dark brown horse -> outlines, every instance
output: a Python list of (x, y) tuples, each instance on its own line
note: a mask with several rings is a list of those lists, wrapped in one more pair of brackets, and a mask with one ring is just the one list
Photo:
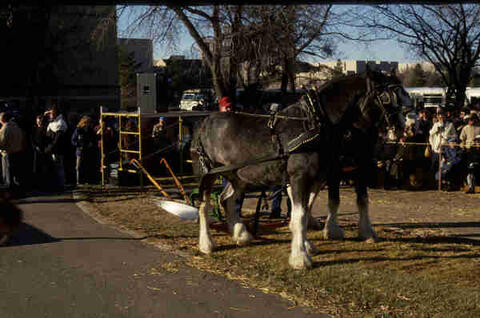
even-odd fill
[(377, 237), (370, 223), (368, 212), (367, 181), (369, 164), (373, 156), (373, 149), (378, 129), (385, 125), (397, 127), (396, 131), (402, 131), (404, 122), (401, 107), (411, 107), (411, 101), (396, 77), (370, 71), (362, 75), (346, 76), (327, 83), (306, 100), (286, 108), (278, 117), (268, 118), (238, 113), (215, 113), (206, 118), (195, 132), (191, 151), (195, 166), (201, 167), (202, 176), (200, 185), (201, 201), (199, 212), (200, 229), (199, 244), (200, 251), (208, 254), (214, 250), (215, 245), (209, 231), (207, 215), (210, 193), (215, 180), (219, 173), (230, 182), (222, 195), (222, 201), (233, 240), (240, 245), (248, 243), (252, 238), (238, 215), (234, 213), (234, 200), (250, 186), (266, 186), (288, 184), (287, 190), (292, 203), (292, 214), (290, 224), (292, 240), (289, 262), (292, 267), (298, 269), (311, 267), (311, 256), (318, 250), (306, 238), (306, 231), (309, 220), (313, 221), (310, 211), (317, 194), (325, 184), (329, 184), (329, 214), (324, 232), (327, 238), (343, 238), (343, 232), (335, 222), (339, 202), (338, 187), (342, 169), (341, 156), (354, 145), (353, 156), (358, 167), (356, 187), (357, 199), (360, 215), (359, 236), (367, 240), (373, 240)]

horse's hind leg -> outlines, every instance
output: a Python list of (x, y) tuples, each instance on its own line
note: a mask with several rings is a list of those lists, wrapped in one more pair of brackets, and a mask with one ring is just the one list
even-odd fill
[(210, 195), (213, 184), (215, 180), (215, 176), (210, 175), (206, 175), (201, 179), (200, 186), (200, 197), (201, 201), (199, 209), (199, 249), (202, 253), (206, 254), (210, 254), (215, 248), (215, 244), (211, 236), (209, 228), (208, 218), (208, 214), (210, 203)]
[(361, 180), (356, 187), (357, 204), (359, 211), (359, 238), (368, 242), (375, 242), (377, 239), (377, 235), (371, 224), (369, 217), (368, 204), (368, 198), (367, 187)]
[(342, 228), (338, 225), (337, 220), (337, 214), (339, 206), (340, 201), (339, 190), (339, 182), (335, 181), (330, 181), (328, 185), (328, 215), (325, 224), (324, 232), (323, 234), (325, 239), (331, 239), (335, 240), (340, 239), (344, 239), (344, 232)]
[(308, 247), (311, 243), (306, 243), (306, 235), (308, 220), (308, 194), (306, 183), (303, 178), (299, 178), (291, 183), (291, 187), (288, 191), (292, 204), (292, 214), (289, 227), (292, 233), (291, 252), (289, 259), (290, 266), (297, 269), (311, 268), (312, 262), (308, 252)]
[(241, 220), (240, 215), (235, 210), (235, 203), (238, 197), (243, 194), (243, 190), (238, 185), (234, 187), (233, 185), (229, 183), (222, 194), (220, 202), (225, 211), (226, 217), (230, 232), (231, 232), (233, 241), (238, 245), (245, 245), (249, 243), (253, 238)]

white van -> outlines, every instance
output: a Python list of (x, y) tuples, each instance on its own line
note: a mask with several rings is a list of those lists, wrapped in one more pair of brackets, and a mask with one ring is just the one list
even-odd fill
[(414, 103), (415, 109), (418, 103), (423, 103), (425, 108), (434, 107), (444, 107), (446, 102), (446, 89), (442, 87), (414, 87), (410, 88), (405, 88)]
[(199, 89), (190, 89), (192, 90), (188, 90), (184, 91), (179, 106), (180, 110), (188, 111), (197, 110), (202, 110), (205, 104), (205, 96), (201, 93)]

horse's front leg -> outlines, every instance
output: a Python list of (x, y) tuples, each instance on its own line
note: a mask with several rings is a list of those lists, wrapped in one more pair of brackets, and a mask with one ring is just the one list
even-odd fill
[(239, 211), (235, 211), (235, 205), (238, 198), (243, 195), (243, 190), (234, 187), (229, 183), (225, 189), (222, 193), (220, 202), (225, 211), (227, 221), (230, 233), (232, 234), (232, 238), (234, 242), (238, 245), (247, 245), (253, 238), (242, 221), (240, 217)]
[(368, 197), (367, 186), (362, 182), (358, 182), (358, 185), (356, 186), (357, 204), (359, 211), (359, 238), (368, 242), (375, 242), (377, 239), (377, 235), (371, 224), (369, 217), (368, 204), (369, 206)]
[(308, 219), (308, 196), (309, 192), (307, 192), (303, 183), (304, 182), (292, 182), (291, 187), (288, 191), (292, 205), (292, 213), (289, 227), (292, 233), (291, 252), (289, 259), (290, 266), (295, 269), (303, 269), (312, 267), (312, 262), (308, 252), (308, 248), (311, 244), (306, 241), (306, 235)]
[(321, 183), (315, 183), (312, 187), (312, 191), (311, 189), (310, 194), (308, 202), (308, 229), (315, 230), (320, 230), (321, 226), (317, 219), (313, 217), (312, 213), (313, 205), (317, 197), (321, 187)]
[[(317, 230), (321, 228), (319, 222), (313, 217), (311, 213), (314, 202), (318, 194), (320, 187), (320, 185), (315, 184), (312, 188), (308, 201), (307, 210), (307, 229), (312, 229)], [(320, 251), (316, 246), (307, 239), (305, 239), (305, 247), (308, 255), (312, 256), (317, 255)], [(290, 201), (292, 197), (291, 190), (290, 184), (287, 188), (287, 192), (290, 199)]]
[(337, 215), (340, 202), (339, 189), (339, 180), (331, 180), (328, 184), (328, 215), (326, 220), (323, 234), (325, 239), (339, 240), (344, 239), (344, 232), (342, 228), (338, 225), (337, 220)]

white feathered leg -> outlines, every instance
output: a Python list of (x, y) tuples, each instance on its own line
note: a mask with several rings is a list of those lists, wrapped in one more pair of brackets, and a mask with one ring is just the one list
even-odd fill
[(292, 195), (292, 191), (289, 187), (288, 192), (289, 196), (292, 203), (292, 209), (291, 218), (290, 222), (289, 227), (292, 233), (291, 249), (291, 253), (289, 259), (289, 263), (292, 268), (297, 269), (303, 269), (312, 267), (312, 262), (307, 250), (307, 246), (312, 246), (308, 242), (306, 245), (307, 215), (307, 207), (303, 206), (301, 202), (295, 201)]
[(211, 254), (216, 246), (211, 236), (209, 227), (208, 218), (208, 213), (210, 202), (210, 193), (204, 193), (203, 200), (200, 205), (199, 210), (199, 230), (200, 228), (199, 237), (199, 249), (202, 253), (207, 254)]
[(240, 246), (249, 244), (252, 241), (253, 237), (248, 231), (246, 227), (243, 223), (238, 213), (235, 213), (235, 202), (241, 193), (232, 187), (232, 191), (226, 199), (224, 205), (227, 221), (232, 238), (235, 243)]
[(359, 238), (366, 241), (370, 243), (376, 242), (377, 238), (377, 235), (371, 224), (369, 217), (368, 202), (368, 198), (367, 194), (357, 194), (357, 204), (359, 211)]

